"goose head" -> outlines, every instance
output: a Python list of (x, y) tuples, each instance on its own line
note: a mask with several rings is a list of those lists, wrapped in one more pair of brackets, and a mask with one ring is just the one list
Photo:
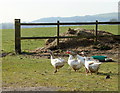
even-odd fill
[(50, 55), (51, 59), (55, 59), (54, 54), (51, 50), (46, 51), (51, 54)]
[(78, 54), (84, 57), (87, 57), (88, 53), (89, 52), (83, 51), (82, 51)]
[(49, 55), (52, 55), (54, 53), (50, 50), (49, 50), (46, 52), (51, 54)]
[(75, 55), (77, 55), (75, 52), (68, 50), (67, 49), (66, 53), (74, 56)]
[(66, 54), (67, 54), (71, 55), (74, 59), (75, 58), (77, 54), (75, 52), (68, 50), (67, 49)]

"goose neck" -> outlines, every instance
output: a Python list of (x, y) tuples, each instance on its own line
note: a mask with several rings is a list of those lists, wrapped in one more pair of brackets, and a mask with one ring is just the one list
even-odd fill
[(73, 57), (70, 53), (69, 56), (68, 60), (72, 60), (73, 58)]
[(55, 59), (54, 55), (52, 54), (54, 53), (50, 53), (51, 59)]

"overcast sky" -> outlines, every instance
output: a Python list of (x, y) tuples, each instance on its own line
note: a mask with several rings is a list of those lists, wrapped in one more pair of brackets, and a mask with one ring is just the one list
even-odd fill
[(76, 16), (91, 15), (105, 13), (114, 12), (118, 12), (118, 4), (119, 0), (1, 0), (0, 3), (0, 15), (2, 19), (0, 19), (1, 22), (14, 22), (14, 19), (22, 19), (20, 20), (28, 22), (45, 17), (67, 17)]

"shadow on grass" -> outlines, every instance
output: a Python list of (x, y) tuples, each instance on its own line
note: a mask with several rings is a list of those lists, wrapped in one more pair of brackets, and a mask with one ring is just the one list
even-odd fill
[(97, 75), (103, 75), (101, 76), (112, 75), (120, 75), (117, 73), (111, 73), (113, 72), (106, 73), (102, 72), (98, 72)]
[(22, 52), (21, 55), (33, 55), (38, 53), (32, 52)]

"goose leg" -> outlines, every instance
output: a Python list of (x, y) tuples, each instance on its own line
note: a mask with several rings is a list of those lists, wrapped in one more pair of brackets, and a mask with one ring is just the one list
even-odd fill
[(85, 70), (86, 68), (86, 77), (88, 75), (89, 71), (86, 67)]
[(98, 71), (95, 72), (98, 76), (99, 72)]
[(85, 67), (86, 71), (87, 75), (89, 72), (90, 71), (86, 68)]
[(55, 74), (57, 72), (57, 68), (54, 72)]
[(76, 69), (74, 68), (73, 69), (76, 73)]
[(92, 76), (92, 72), (90, 70), (90, 72)]
[(73, 70), (76, 72), (76, 69)]
[(98, 70), (97, 68), (96, 72), (97, 76), (99, 74)]
[(92, 71), (91, 74), (92, 76)]

